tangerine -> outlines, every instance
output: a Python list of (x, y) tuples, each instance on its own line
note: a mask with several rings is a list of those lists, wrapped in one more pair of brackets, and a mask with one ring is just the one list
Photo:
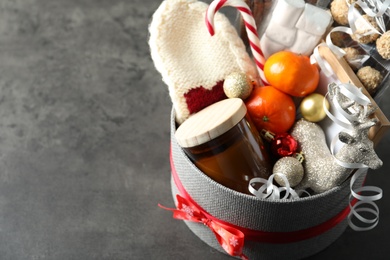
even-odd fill
[(294, 123), (296, 114), (296, 109), (293, 100), (290, 96), (271, 86), (264, 86), (260, 87), (255, 87), (250, 96), (245, 103), (249, 114), (254, 124), (259, 132), (263, 129), (267, 130), (276, 134), (288, 132), (287, 131), (291, 128)]
[(310, 59), (308, 56), (298, 54), (288, 51), (281, 51), (273, 54), (267, 59), (264, 65), (264, 73), (269, 84), (292, 96), (301, 97), (305, 96), (311, 93), (316, 89), (319, 82), (319, 71), (317, 65), (311, 64)]

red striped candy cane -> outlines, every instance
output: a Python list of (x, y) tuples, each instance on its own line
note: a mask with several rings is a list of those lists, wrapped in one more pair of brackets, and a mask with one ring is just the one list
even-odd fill
[(216, 12), (220, 9), (225, 6), (230, 6), (234, 7), (239, 10), (243, 18), (251, 49), (260, 77), (263, 82), (263, 84), (267, 82), (263, 71), (264, 67), (265, 59), (260, 47), (260, 40), (257, 31), (256, 24), (251, 11), (247, 4), (241, 0), (214, 0), (209, 6), (207, 10), (206, 17), (206, 25), (210, 34), (213, 36), (214, 34), (214, 16)]

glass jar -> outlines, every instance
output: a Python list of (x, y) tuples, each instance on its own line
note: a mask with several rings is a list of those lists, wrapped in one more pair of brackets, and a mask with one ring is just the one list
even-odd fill
[(251, 179), (257, 177), (268, 178), (272, 171), (270, 167), (268, 156), (266, 152), (261, 138), (250, 119), (244, 102), (238, 98), (232, 98), (218, 102), (189, 117), (183, 124), (179, 126), (175, 134), (176, 139), (185, 152), (198, 168), (215, 181), (227, 187), (240, 192), (249, 194), (248, 186)]

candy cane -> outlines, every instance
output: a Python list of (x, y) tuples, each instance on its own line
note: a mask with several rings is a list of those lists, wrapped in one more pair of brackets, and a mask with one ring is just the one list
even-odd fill
[(264, 67), (265, 59), (260, 47), (260, 40), (257, 31), (256, 24), (251, 11), (247, 4), (241, 0), (214, 0), (209, 6), (207, 10), (206, 17), (206, 25), (211, 36), (215, 35), (214, 34), (214, 16), (216, 12), (220, 9), (225, 6), (230, 6), (234, 7), (239, 10), (243, 18), (251, 49), (260, 77), (263, 82), (263, 84), (267, 82), (263, 71)]

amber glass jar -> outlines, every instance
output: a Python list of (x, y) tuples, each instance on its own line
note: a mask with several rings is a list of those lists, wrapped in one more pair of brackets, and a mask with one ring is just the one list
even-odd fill
[(260, 136), (252, 123), (246, 110), (246, 106), (241, 99), (234, 98), (224, 100), (214, 104), (193, 115), (182, 124), (178, 128), (175, 134), (177, 141), (197, 167), (211, 178), (223, 185), (227, 187), (243, 193), (249, 193), (248, 189), (249, 181), (255, 177), (260, 177), (267, 178), (271, 173), (271, 169), (269, 164), (269, 160)]

